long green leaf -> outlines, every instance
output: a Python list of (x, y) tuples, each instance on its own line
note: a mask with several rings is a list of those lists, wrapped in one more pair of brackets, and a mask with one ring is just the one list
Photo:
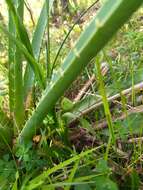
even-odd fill
[[(31, 55), (33, 57), (34, 57), (33, 50), (32, 46), (31, 45), (30, 40), (28, 36), (28, 34), (26, 30), (26, 29), (21, 21), (19, 16), (18, 16), (15, 8), (12, 2), (12, 0), (6, 0), (7, 6), (8, 4), (9, 11), (10, 11), (13, 18), (14, 23), (15, 23), (17, 35), (18, 35), (21, 41)], [(44, 82), (44, 76), (43, 78), (41, 70), (38, 67), (37, 65), (38, 72), (39, 78), (36, 79), (38, 79), (40, 83), (43, 88), (45, 87)]]
[(6, 28), (2, 27), (4, 26), (0, 24), (0, 30), (10, 39), (12, 40), (10, 41), (14, 41), (13, 42), (19, 49), (24, 55), (26, 59), (30, 64), (32, 68), (33, 69), (36, 76), (37, 81), (41, 81), (40, 84), (43, 86), (45, 86), (45, 83), (43, 81), (44, 81), (43, 76), (41, 69), (39, 65), (35, 59), (28, 51), (19, 40), (15, 38), (12, 34), (8, 32)]
[[(45, 2), (41, 11), (36, 28), (33, 36), (32, 43), (32, 47), (34, 55), (37, 61), (38, 61), (43, 38), (47, 24), (48, 20), (47, 14), (46, 3), (47, 0), (45, 0)], [(24, 77), (24, 95), (25, 99), (28, 93), (32, 87), (34, 82), (34, 73), (30, 66), (28, 65), (27, 64), (26, 71)], [(49, 12), (52, 8), (54, 0), (49, 0)]]
[(117, 31), (129, 18), (139, 7), (142, 3), (142, 0), (132, 0), (128, 1), (124, 0), (108, 0), (101, 9), (97, 15), (86, 29), (82, 34), (75, 47), (72, 49), (59, 70), (55, 73), (53, 75), (51, 82), (47, 87), (43, 94), (43, 96), (40, 101), (36, 109), (30, 119), (28, 120), (19, 137), (20, 142), (24, 142), (29, 141), (36, 132), (36, 131), (40, 126), (41, 123), (47, 114), (54, 106), (57, 101), (62, 95), (69, 86), (76, 78), (82, 70), (89, 62), (92, 58), (96, 56), (99, 51), (106, 45), (111, 38)]
[[(19, 49), (20, 48), (16, 47), (15, 55), (14, 68), (14, 110), (15, 122), (17, 126), (18, 129), (22, 128), (22, 127), (24, 120), (24, 106), (23, 89), (23, 81), (22, 61), (23, 61), (22, 54)], [(18, 0), (17, 3), (17, 13), (21, 19), (21, 22), (23, 22), (24, 6), (24, 1), (22, 0)], [(19, 37), (20, 36), (16, 35), (16, 38), (19, 39)]]
[[(8, 84), (9, 88), (9, 105), (11, 116), (12, 114), (12, 113), (14, 110), (14, 59), (15, 45), (11, 39), (9, 37), (8, 42), (8, 67), (9, 65), (8, 69), (9, 85)], [(9, 12), (9, 22), (8, 26), (9, 28), (9, 32), (14, 35), (15, 35), (15, 28), (12, 17), (11, 12)]]
[(14, 22), (16, 27), (16, 31), (20, 38), (22, 42), (25, 46), (29, 52), (30, 53), (33, 55), (33, 53), (29, 37), (28, 38), (28, 34), (26, 30), (26, 29), (21, 21), (20, 17), (19, 16), (18, 14), (17, 16), (17, 12), (12, 2), (12, 0), (5, 0), (8, 6), (9, 10), (10, 11)]
[[(39, 58), (41, 45), (43, 39), (44, 33), (47, 25), (48, 17), (47, 19), (47, 14), (46, 1), (48, 0), (45, 0), (45, 2), (42, 9), (41, 14), (40, 14), (38, 22), (33, 36), (32, 43), (33, 52), (36, 59), (38, 59)], [(49, 0), (49, 11), (51, 11), (53, 4), (54, 0)]]

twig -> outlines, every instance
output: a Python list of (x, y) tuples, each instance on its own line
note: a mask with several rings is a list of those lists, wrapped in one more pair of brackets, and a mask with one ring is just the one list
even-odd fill
[(74, 103), (78, 102), (83, 96), (85, 92), (89, 89), (90, 85), (95, 81), (95, 77), (94, 73), (91, 77), (90, 79), (89, 77), (89, 79), (85, 84), (82, 89), (81, 89), (77, 95), (74, 99)]
[[(119, 100), (114, 100), (113, 102), (114, 104), (118, 104), (118, 105), (122, 106), (122, 102), (118, 101)], [(125, 104), (126, 108), (129, 108), (127, 109), (132, 110), (134, 107), (128, 104)]]
[(143, 142), (143, 137), (138, 137), (136, 138), (132, 138), (128, 139), (127, 143), (134, 143)]
[[(80, 100), (90, 87), (92, 83), (96, 80), (94, 73), (85, 84), (82, 89), (81, 89), (77, 95), (74, 100), (74, 103), (76, 103)], [(102, 63), (101, 66), (101, 72), (103, 76), (105, 76), (109, 69), (108, 65), (106, 64), (108, 63)]]
[(33, 23), (33, 28), (35, 25), (35, 21), (34, 20), (32, 11), (28, 3), (29, 2), (24, 1), (24, 3), (30, 15), (32, 23)]
[[(143, 89), (143, 82), (141, 82), (135, 85), (134, 86), (122, 91), (121, 93), (117, 93), (117, 94), (107, 98), (108, 102), (112, 102), (117, 99), (120, 98), (122, 92), (122, 95), (126, 95), (131, 94), (133, 89), (134, 89), (134, 91), (140, 90)], [(77, 119), (81, 117), (82, 116), (87, 114), (95, 109), (96, 109), (102, 105), (104, 103), (101, 101), (99, 102), (94, 104), (89, 107), (85, 110), (81, 112), (78, 116), (79, 117), (75, 119)]]
[[(133, 113), (143, 113), (143, 105), (139, 105), (141, 106), (133, 107), (130, 111), (129, 109), (128, 114), (125, 113), (120, 116), (116, 118), (112, 118), (114, 119), (111, 121), (115, 122), (119, 120), (123, 120)], [(94, 126), (96, 131), (97, 130), (101, 130), (107, 127), (107, 121), (105, 120), (101, 122), (99, 122), (98, 126), (96, 123)]]

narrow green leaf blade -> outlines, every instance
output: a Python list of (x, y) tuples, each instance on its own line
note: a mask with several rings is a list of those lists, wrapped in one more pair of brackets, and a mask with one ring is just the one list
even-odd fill
[[(9, 37), (8, 42), (8, 70), (9, 74), (8, 72), (9, 84), (8, 83), (9, 91), (9, 102), (10, 114), (11, 112), (11, 115), (14, 110), (14, 57), (15, 45), (11, 39)], [(11, 13), (9, 11), (9, 18), (8, 29), (11, 34), (15, 35), (15, 28), (12, 17)]]
[(34, 179), (29, 182), (28, 188), (32, 190), (33, 189), (43, 184), (48, 176), (61, 169), (62, 169), (72, 163), (78, 160), (79, 160), (84, 157), (96, 150), (104, 146), (105, 145), (102, 145), (100, 146), (90, 150), (88, 150), (79, 154), (80, 155), (77, 155), (63, 162), (62, 162), (59, 164), (50, 169), (49, 169), (38, 176)]
[[(26, 48), (29, 53), (34, 59), (33, 49), (31, 45), (29, 37), (26, 29), (24, 25), (21, 21), (19, 15), (18, 16), (15, 8), (12, 2), (12, 0), (6, 0), (7, 6), (8, 4), (9, 11), (10, 11), (13, 18), (14, 23), (15, 23), (17, 35), (18, 35), (22, 43)], [(36, 62), (36, 69), (37, 67), (36, 71), (38, 72), (39, 77), (37, 79), (41, 84), (41, 85), (44, 89), (45, 84), (44, 86), (44, 79), (41, 69), (39, 69), (39, 67)], [(34, 74), (36, 75), (35, 71), (34, 69)], [(30, 61), (29, 63), (31, 63)]]
[[(16, 47), (15, 55), (14, 70), (14, 110), (15, 122), (17, 126), (17, 129), (21, 129), (24, 122), (24, 105), (23, 88), (23, 67), (22, 63), (23, 61), (22, 54), (18, 47)], [(17, 13), (21, 19), (21, 22), (23, 22), (24, 8), (24, 1), (22, 0), (18, 0), (17, 3)], [(17, 35), (16, 34), (16, 38), (19, 39), (19, 36)]]
[[(45, 2), (43, 6), (42, 10), (40, 14), (38, 22), (33, 36), (32, 43), (33, 52), (36, 59), (38, 59), (39, 58), (40, 50), (44, 34), (46, 26), (47, 26), (47, 13), (46, 4), (46, 0), (45, 1)], [(54, 0), (49, 0), (49, 11), (51, 11), (53, 4)]]
[(12, 43), (16, 43), (15, 44), (24, 55), (26, 59), (30, 64), (32, 68), (34, 71), (37, 81), (39, 81), (39, 82), (43, 88), (45, 85), (43, 75), (41, 69), (39, 65), (35, 59), (28, 51), (19, 40), (14, 37), (13, 35), (8, 32), (6, 28), (4, 28), (0, 23), (0, 30), (8, 37), (10, 38), (8, 39), (12, 39), (10, 40), (14, 42)]
[[(32, 43), (32, 47), (34, 55), (36, 59), (37, 60), (38, 60), (40, 55), (40, 51), (42, 43), (43, 38), (47, 24), (48, 20), (47, 13), (46, 4), (46, 0), (45, 1), (45, 2), (41, 11), (35, 31), (33, 36)], [(26, 70), (24, 77), (24, 97), (26, 98), (28, 93), (32, 87), (34, 82), (34, 74), (33, 70), (28, 66), (30, 65), (27, 65)], [(49, 12), (52, 8), (54, 0), (50, 0), (49, 5)]]
[(28, 38), (28, 34), (26, 30), (26, 29), (21, 21), (19, 16), (18, 16), (15, 8), (12, 2), (12, 0), (6, 0), (7, 6), (8, 4), (9, 11), (10, 11), (13, 18), (14, 24), (15, 22), (16, 30), (16, 31), (19, 36), (19, 38), (20, 38), (22, 42), (30, 53), (33, 55), (33, 53), (29, 37)]

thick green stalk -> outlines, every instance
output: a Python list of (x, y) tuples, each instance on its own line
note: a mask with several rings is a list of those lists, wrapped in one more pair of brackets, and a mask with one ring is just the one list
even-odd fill
[[(16, 47), (15, 57), (14, 70), (15, 71), (14, 74), (15, 77), (14, 78), (15, 89), (14, 98), (14, 113), (16, 125), (18, 129), (22, 128), (22, 127), (24, 120), (24, 106), (23, 89), (23, 85), (22, 68), (22, 54), (18, 47)], [(21, 22), (23, 22), (24, 5), (24, 1), (22, 0), (18, 0), (17, 3), (17, 15), (18, 13), (20, 20), (21, 18)], [(16, 38), (19, 39), (19, 37), (17, 34)]]
[(55, 73), (53, 75), (51, 82), (47, 87), (43, 94), (43, 96), (40, 101), (36, 109), (33, 113), (30, 119), (28, 120), (19, 137), (19, 141), (22, 142), (24, 141), (25, 143), (30, 140), (40, 126), (41, 123), (47, 114), (54, 106), (58, 99), (62, 96), (65, 91), (69, 86), (76, 78), (82, 70), (88, 64), (90, 60), (94, 58), (97, 54), (108, 42), (111, 38), (117, 31), (139, 7), (142, 3), (142, 0), (128, 0), (130, 1), (124, 0), (108, 0), (101, 9), (97, 15), (86, 29), (82, 34), (75, 47), (72, 49), (59, 70)]

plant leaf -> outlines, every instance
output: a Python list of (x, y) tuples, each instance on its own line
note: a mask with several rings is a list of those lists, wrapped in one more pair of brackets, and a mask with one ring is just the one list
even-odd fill
[[(41, 11), (35, 31), (33, 36), (32, 43), (33, 54), (34, 54), (36, 60), (38, 61), (40, 54), (41, 47), (44, 34), (47, 24), (48, 20), (47, 13), (46, 4), (46, 0), (45, 1), (45, 2)], [(25, 88), (24, 93), (25, 93), (24, 96), (26, 98), (28, 93), (32, 87), (34, 82), (34, 73), (33, 71), (29, 66), (28, 64), (26, 67), (26, 70), (24, 76), (24, 90)], [(52, 8), (52, 7), (54, 0), (49, 0), (49, 13)]]
[(42, 72), (40, 67), (35, 59), (28, 51), (23, 45), (21, 42), (8, 32), (6, 28), (4, 28), (0, 23), (0, 30), (14, 42), (19, 49), (24, 55), (26, 59), (30, 64), (32, 68), (33, 69), (36, 76), (36, 78), (40, 83), (43, 88), (45, 85)]
[(63, 162), (62, 162), (59, 164), (50, 169), (49, 169), (38, 176), (34, 179), (30, 181), (28, 186), (27, 187), (32, 190), (33, 189), (37, 187), (42, 185), (45, 181), (48, 176), (61, 169), (62, 169), (67, 166), (73, 162), (74, 162), (81, 159), (82, 158), (86, 156), (96, 150), (102, 147), (102, 146), (95, 148), (81, 153), (78, 155), (74, 156), (74, 157), (67, 160)]

